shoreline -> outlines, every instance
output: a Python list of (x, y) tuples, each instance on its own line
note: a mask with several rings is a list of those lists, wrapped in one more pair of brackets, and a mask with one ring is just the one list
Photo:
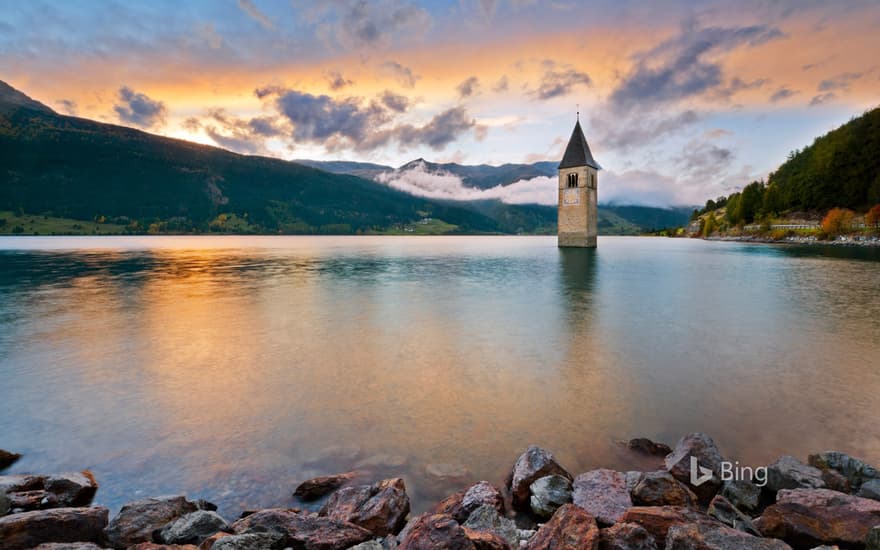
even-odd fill
[[(353, 471), (326, 475), (307, 480), (291, 490), (295, 502), (321, 506), (317, 514), (296, 506), (243, 511), (238, 518), (223, 518), (212, 503), (180, 495), (143, 498), (127, 503), (112, 520), (106, 507), (90, 505), (100, 485), (90, 472), (41, 475), (34, 474), (0, 475), (0, 549), (95, 550), (104, 548), (146, 550), (280, 550), (288, 548), (315, 550), (422, 550), (447, 548), (465, 550), (577, 550), (722, 550), (727, 549), (794, 550), (835, 547), (880, 550), (880, 473), (874, 466), (834, 450), (809, 455), (806, 462), (788, 455), (767, 466), (746, 467), (725, 459), (710, 436), (694, 432), (681, 438), (673, 448), (641, 437), (625, 443), (629, 450), (657, 463), (654, 471), (618, 471), (602, 468), (579, 473), (567, 471), (549, 451), (531, 445), (516, 460), (502, 487), (482, 480), (444, 498), (424, 514), (412, 516), (403, 478), (372, 479), (367, 472)], [(0, 450), (0, 472), (21, 456)]]
[(801, 245), (812, 245), (846, 247), (865, 247), (869, 248), (880, 247), (880, 237), (868, 237), (864, 236), (850, 237), (839, 237), (833, 240), (821, 240), (812, 236), (788, 236), (782, 239), (775, 239), (754, 235), (747, 235), (733, 236), (729, 235), (727, 236), (699, 237), (700, 239), (708, 241), (727, 242), (738, 242), (764, 244)]

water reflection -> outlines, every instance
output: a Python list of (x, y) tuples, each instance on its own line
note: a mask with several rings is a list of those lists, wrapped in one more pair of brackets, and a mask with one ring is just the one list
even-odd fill
[(229, 516), (243, 508), (291, 504), (290, 491), (303, 478), (358, 467), (373, 477), (404, 474), (417, 510), (479, 478), (500, 482), (515, 457), (529, 443), (545, 445), (574, 471), (601, 466), (648, 468), (614, 442), (641, 434), (672, 442), (683, 432), (700, 429), (713, 434), (727, 453), (748, 463), (763, 463), (783, 453), (801, 454), (835, 447), (880, 463), (880, 432), (871, 414), (880, 404), (880, 375), (867, 359), (877, 353), (880, 279), (876, 262), (803, 254), (736, 244), (654, 239), (603, 239), (598, 250), (561, 250), (545, 238), (253, 238), (252, 239), (43, 240), (44, 248), (74, 242), (75, 249), (0, 251), (0, 441), (27, 454), (14, 471), (50, 471), (92, 467), (103, 484), (97, 501), (115, 507), (136, 496), (182, 491), (217, 501)]

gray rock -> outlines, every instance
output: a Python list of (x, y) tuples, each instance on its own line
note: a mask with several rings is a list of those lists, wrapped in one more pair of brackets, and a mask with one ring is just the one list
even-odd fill
[(780, 540), (756, 537), (735, 529), (720, 525), (703, 522), (699, 523), (674, 525), (669, 529), (666, 539), (666, 550), (791, 550), (791, 546)]
[(470, 487), (466, 490), (462, 499), (462, 507), (464, 511), (468, 515), (481, 506), (486, 505), (492, 505), (500, 514), (504, 514), (504, 499), (500, 491), (493, 485), (487, 481), (480, 481)]
[(105, 535), (110, 546), (119, 549), (125, 549), (140, 542), (152, 542), (152, 533), (156, 530), (184, 515), (194, 512), (199, 508), (197, 504), (188, 500), (183, 496), (166, 496), (143, 499), (126, 504), (112, 520), (105, 530)]
[(502, 516), (498, 513), (497, 509), (490, 505), (483, 505), (472, 512), (463, 526), (463, 527), (477, 531), (486, 531), (496, 533), (507, 541), (511, 545), (518, 544), (517, 528), (514, 521)]
[(219, 539), (211, 546), (211, 550), (279, 550), (284, 547), (284, 534), (269, 530), (262, 532), (253, 532), (227, 536)]
[(573, 503), (593, 516), (599, 524), (610, 525), (616, 523), (633, 504), (630, 494), (626, 486), (626, 474), (608, 469), (598, 469), (578, 475), (573, 484)]
[(863, 482), (856, 495), (863, 498), (867, 498), (875, 500), (880, 500), (880, 479), (873, 479)]
[(572, 501), (572, 484), (570, 480), (562, 476), (556, 475), (550, 475), (538, 479), (530, 485), (530, 490), (531, 494), (530, 503), (532, 511), (539, 517), (548, 518), (561, 506)]
[(380, 541), (375, 540), (371, 540), (357, 545), (350, 548), (349, 550), (384, 550), (383, 546)]
[(632, 491), (645, 474), (639, 471), (629, 471), (625, 473), (626, 479), (626, 484), (627, 490), (631, 493)]
[(717, 519), (729, 527), (757, 536), (761, 536), (761, 534), (753, 525), (750, 517), (746, 515), (739, 510), (724, 497), (720, 495), (716, 495), (710, 504), (707, 511), (708, 515)]
[(744, 480), (730, 480), (723, 483), (721, 494), (738, 509), (747, 512), (756, 512), (760, 506), (761, 488), (751, 482)]
[(199, 510), (183, 516), (171, 522), (163, 527), (158, 534), (159, 541), (165, 544), (190, 544), (199, 545), (207, 538), (216, 533), (223, 531), (230, 532), (232, 527), (216, 512)]
[(530, 497), (529, 488), (536, 479), (550, 475), (559, 475), (572, 480), (571, 475), (556, 462), (552, 454), (538, 446), (530, 446), (518, 459), (510, 475), (508, 485), (511, 492), (514, 508), (524, 510), (530, 508)]
[(803, 463), (792, 456), (785, 455), (769, 466), (767, 472), (767, 488), (773, 492), (777, 492), (784, 489), (792, 489), (805, 488), (810, 489), (825, 488), (826, 484), (823, 479), (821, 470)]
[(11, 504), (10, 500), (5, 493), (0, 493), (0, 517), (1, 517), (7, 514), (11, 508)]
[(880, 472), (873, 466), (853, 457), (841, 452), (830, 451), (814, 454), (808, 457), (809, 464), (822, 470), (830, 469), (835, 470), (843, 475), (850, 482), (852, 489), (857, 491), (861, 486), (865, 482), (872, 479), (880, 479)]
[[(720, 475), (723, 458), (713, 439), (707, 435), (699, 432), (695, 432), (684, 436), (677, 443), (674, 449), (664, 460), (666, 469), (678, 480), (686, 485), (704, 502), (708, 502), (717, 493), (721, 486), (721, 479)], [(697, 458), (699, 465), (712, 471), (713, 477), (697, 486), (690, 483), (691, 457)]]
[(872, 528), (867, 534), (865, 542), (866, 546), (866, 550), (880, 550), (880, 525), (879, 525)]

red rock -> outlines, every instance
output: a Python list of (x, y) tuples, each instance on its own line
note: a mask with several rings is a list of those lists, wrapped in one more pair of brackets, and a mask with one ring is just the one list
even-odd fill
[(5, 492), (13, 509), (33, 510), (47, 508), (89, 506), (99, 486), (92, 473), (86, 470), (81, 472), (60, 474), (47, 476), (39, 475), (26, 475), (0, 476), (0, 494)]
[(509, 477), (508, 484), (512, 495), (514, 508), (524, 511), (530, 509), (530, 494), (529, 487), (536, 480), (545, 476), (556, 474), (571, 480), (572, 476), (556, 462), (552, 454), (547, 451), (536, 446), (530, 446), (518, 459)]
[(869, 531), (876, 525), (880, 525), (880, 502), (841, 493), (827, 489), (794, 489), (778, 491), (776, 503), (768, 507), (754, 523), (764, 535), (784, 540), (796, 548), (817, 546), (823, 544), (833, 544), (862, 546)]
[(285, 534), (287, 545), (306, 550), (333, 550), (350, 547), (373, 538), (371, 532), (354, 524), (312, 514), (308, 515), (298, 513), (285, 509), (268, 509), (257, 512), (235, 522), (232, 527), (236, 533), (242, 533), (251, 529), (271, 529)]
[(511, 545), (502, 537), (496, 533), (485, 531), (474, 530), (463, 526), (464, 532), (473, 544), (476, 550), (512, 550)]
[(631, 491), (632, 500), (635, 504), (643, 506), (693, 506), (697, 504), (697, 497), (689, 488), (674, 478), (669, 472), (662, 471), (644, 473)]
[(437, 514), (427, 514), (417, 517), (411, 526), (407, 526), (406, 535), (398, 546), (398, 550), (435, 550), (439, 549), (452, 550), (477, 550), (474, 544), (468, 537), (466, 532), (454, 519), (447, 515)]
[(434, 506), (428, 513), (428, 515), (447, 515), (453, 518), (459, 523), (464, 523), (468, 517), (469, 513), (464, 510), (463, 502), (465, 491), (459, 491), (447, 497)]
[(384, 480), (371, 486), (345, 487), (333, 493), (321, 511), (321, 515), (337, 520), (349, 522), (369, 530), (377, 537), (383, 537), (392, 534), (397, 534), (406, 523), (406, 517), (410, 510), (410, 503), (402, 477)]
[(227, 537), (232, 535), (230, 533), (222, 532), (218, 532), (204, 540), (199, 546), (199, 550), (210, 550), (213, 546), (215, 542), (222, 538)]
[(528, 542), (526, 548), (530, 550), (598, 550), (600, 536), (600, 532), (595, 520), (591, 515), (581, 508), (572, 504), (565, 504), (558, 509), (547, 523), (542, 526)]
[(144, 542), (129, 547), (127, 550), (198, 550), (198, 547), (193, 545), (168, 545), (148, 542)]
[(493, 485), (486, 481), (480, 481), (464, 491), (460, 491), (447, 497), (432, 508), (429, 513), (449, 515), (459, 523), (463, 525), (472, 512), (483, 505), (492, 505), (502, 516), (505, 511), (503, 494)]
[(326, 495), (338, 489), (351, 481), (361, 473), (352, 471), (351, 472), (315, 477), (300, 484), (293, 493), (295, 497), (308, 501), (316, 499)]
[(111, 547), (119, 549), (125, 549), (133, 545), (144, 542), (152, 542), (152, 532), (181, 517), (197, 510), (199, 505), (188, 500), (183, 496), (168, 496), (143, 499), (126, 504), (107, 526), (105, 533), (108, 542)]
[(657, 456), (665, 456), (672, 452), (672, 449), (666, 444), (655, 442), (647, 438), (636, 438), (630, 440), (627, 444), (628, 448), (642, 453)]
[(653, 536), (646, 530), (638, 524), (632, 523), (619, 523), (610, 527), (601, 529), (600, 532), (600, 539), (599, 550), (658, 550)]
[[(664, 460), (666, 468), (675, 478), (689, 487), (702, 501), (707, 503), (718, 491), (722, 484), (720, 475), (723, 458), (713, 439), (705, 434), (697, 432), (686, 435), (679, 440), (672, 452)], [(691, 456), (697, 458), (699, 465), (712, 471), (713, 477), (697, 486), (690, 483)]]
[(623, 515), (633, 504), (627, 486), (625, 474), (607, 469), (598, 469), (578, 475), (573, 482), (573, 500), (574, 504), (584, 509), (601, 524), (610, 525), (619, 521)]
[(37, 546), (32, 550), (103, 550), (99, 546), (93, 543), (81, 542), (74, 542), (70, 543), (44, 543)]
[(672, 506), (636, 506), (631, 508), (623, 515), (621, 522), (630, 523), (635, 523), (641, 526), (653, 536), (659, 548), (665, 547), (667, 533), (670, 527), (677, 524), (708, 522), (721, 525), (708, 516), (691, 508)]
[(791, 550), (790, 546), (777, 539), (760, 538), (726, 526), (703, 523), (674, 525), (669, 529), (666, 540), (666, 550)]
[(0, 538), (3, 550), (14, 550), (31, 548), (40, 544), (54, 542), (101, 542), (103, 529), (107, 524), (109, 511), (102, 507), (59, 508), (18, 513), (0, 518)]

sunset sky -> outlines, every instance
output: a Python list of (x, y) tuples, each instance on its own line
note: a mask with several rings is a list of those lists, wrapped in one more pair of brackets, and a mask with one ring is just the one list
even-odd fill
[(3, 2), (0, 12), (0, 79), (61, 112), (224, 147), (237, 152), (295, 158), (358, 160), (397, 166), (415, 158), (473, 164), (559, 160), (574, 122), (577, 103), (593, 154), (604, 167), (599, 190), (603, 200), (655, 205), (699, 203), (767, 175), (794, 149), (808, 144), (817, 136), (880, 103), (880, 3), (873, 1), (609, 2), (464, 0), (458, 2), (249, 0), (118, 2), (117, 1)]

